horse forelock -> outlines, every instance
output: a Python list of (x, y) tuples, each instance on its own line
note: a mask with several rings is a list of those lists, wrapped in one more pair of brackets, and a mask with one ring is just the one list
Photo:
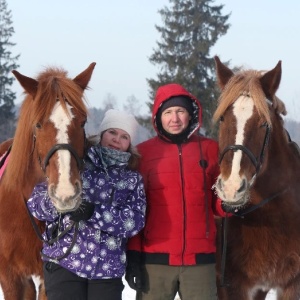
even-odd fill
[(34, 100), (35, 110), (34, 108), (35, 114), (33, 117), (35, 123), (48, 119), (56, 102), (59, 101), (67, 115), (69, 115), (66, 105), (67, 102), (72, 106), (75, 111), (82, 115), (87, 115), (87, 108), (84, 101), (83, 90), (71, 79), (67, 77), (67, 73), (65, 70), (56, 68), (49, 68), (39, 75), (37, 79), (39, 84), (36, 96)]
[(270, 113), (266, 97), (263, 91), (259, 80), (263, 73), (260, 71), (251, 70), (247, 70), (236, 74), (229, 80), (221, 94), (218, 102), (218, 106), (214, 114), (213, 119), (216, 122), (223, 115), (230, 105), (231, 105), (242, 95), (247, 95), (252, 98), (257, 111), (261, 118), (267, 121), (268, 124), (272, 124), (271, 123)]

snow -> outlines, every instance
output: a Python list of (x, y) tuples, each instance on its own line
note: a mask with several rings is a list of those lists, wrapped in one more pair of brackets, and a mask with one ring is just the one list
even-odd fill
[[(135, 300), (135, 291), (130, 288), (125, 280), (123, 280), (125, 287), (123, 291), (122, 300)], [(276, 295), (274, 291), (271, 291), (268, 295), (266, 299), (267, 300), (276, 300)], [(1, 289), (0, 290), (0, 300), (4, 300), (4, 298)], [(174, 300), (179, 300), (181, 299), (177, 296)], [(35, 279), (35, 283), (38, 283), (38, 279)]]

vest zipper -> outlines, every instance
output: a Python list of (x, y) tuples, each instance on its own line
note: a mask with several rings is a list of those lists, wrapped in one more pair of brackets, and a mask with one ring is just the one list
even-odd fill
[(183, 232), (182, 251), (182, 260), (181, 264), (184, 265), (184, 255), (186, 244), (186, 205), (184, 189), (184, 180), (183, 171), (182, 152), (182, 145), (180, 144), (178, 145), (179, 157), (180, 172), (181, 182), (182, 199), (183, 215)]

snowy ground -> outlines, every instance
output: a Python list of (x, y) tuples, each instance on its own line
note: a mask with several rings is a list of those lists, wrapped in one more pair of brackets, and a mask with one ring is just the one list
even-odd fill
[[(123, 300), (135, 300), (135, 291), (133, 290), (129, 287), (128, 286), (125, 280), (124, 279), (125, 290), (124, 288), (123, 295)], [(268, 295), (267, 300), (276, 300), (276, 295), (275, 293), (271, 291)], [(0, 290), (0, 300), (4, 300), (4, 298), (1, 289)], [(176, 297), (176, 300), (180, 300), (180, 298), (178, 297)]]

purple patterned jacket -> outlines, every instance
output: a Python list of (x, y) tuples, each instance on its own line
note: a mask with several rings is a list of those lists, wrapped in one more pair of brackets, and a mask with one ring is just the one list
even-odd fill
[[(130, 155), (129, 153), (101, 147), (97, 145), (90, 148), (85, 159), (85, 167), (82, 173), (82, 185), (83, 189), (82, 196), (84, 200), (95, 204), (95, 212), (88, 221), (80, 221), (75, 244), (71, 247), (74, 235), (74, 227), (65, 235), (51, 245), (44, 243), (42, 251), (42, 260), (47, 261), (53, 261), (81, 277), (92, 279), (120, 278), (125, 274), (126, 258), (126, 247), (127, 239), (135, 235), (144, 227), (146, 204), (144, 186), (141, 175), (136, 171), (129, 170), (127, 166)], [(35, 187), (27, 205), (32, 215), (38, 219), (46, 222), (46, 229), (42, 236), (48, 241), (53, 235), (54, 228), (60, 232), (64, 231), (71, 223), (69, 214), (58, 214), (48, 195), (46, 182)], [(71, 251), (65, 258), (57, 259), (70, 249)]]

